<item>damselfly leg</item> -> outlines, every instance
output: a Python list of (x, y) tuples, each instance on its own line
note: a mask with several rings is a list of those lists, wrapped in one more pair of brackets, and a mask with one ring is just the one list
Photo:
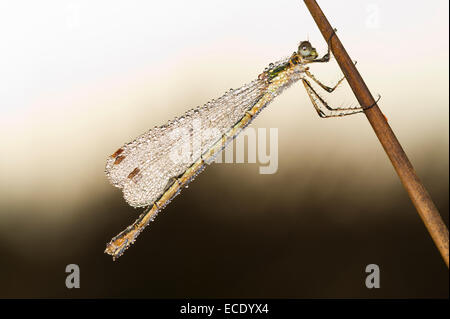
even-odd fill
[(332, 38), (335, 34), (337, 30), (338, 29), (333, 29), (333, 33), (332, 34), (329, 38), (327, 42), (327, 53), (321, 58), (317, 59), (317, 58), (310, 62), (320, 63), (325, 62), (325, 63), (330, 61), (330, 57), (331, 49), (330, 50), (331, 40)]
[(345, 79), (345, 77), (343, 77), (337, 82), (335, 86), (331, 87), (327, 86), (322, 83), (311, 73), (307, 70), (306, 69), (305, 74), (309, 77), (315, 82), (323, 89), (327, 92), (330, 93), (332, 93)]
[[(308, 80), (304, 77), (302, 77), (302, 82), (315, 109), (320, 117), (324, 118), (333, 117), (338, 117), (355, 114), (363, 111), (363, 108), (359, 107), (330, 107), (326, 101), (319, 95)], [(307, 40), (300, 43), (298, 51), (298, 55), (300, 55), (300, 63), (305, 64), (320, 62), (318, 63), (325, 63), (330, 61), (330, 48), (331, 40), (335, 33), (336, 29), (330, 37), (327, 43), (328, 47), (327, 52), (322, 58), (317, 58), (318, 55), (316, 50)], [(345, 79), (345, 77), (342, 78), (332, 87), (327, 86), (320, 81), (310, 72), (308, 67), (304, 69), (304, 74), (318, 84), (322, 89), (328, 93), (332, 93)]]
[[(361, 107), (336, 108), (330, 107), (326, 101), (318, 94), (312, 86), (310, 82), (303, 77), (302, 82), (315, 109), (320, 117), (325, 118), (336, 117), (340, 117), (354, 114), (359, 113), (365, 110)], [(325, 107), (326, 110), (323, 109), (322, 106)]]

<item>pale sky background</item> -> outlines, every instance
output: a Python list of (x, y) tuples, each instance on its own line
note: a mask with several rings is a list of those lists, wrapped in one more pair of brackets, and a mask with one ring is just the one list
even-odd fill
[[(122, 144), (151, 127), (159, 125), (191, 108), (218, 97), (230, 87), (237, 87), (255, 78), (267, 64), (290, 54), (301, 40), (309, 38), (321, 53), (325, 51), (325, 43), (302, 1), (290, 0), (272, 1), (193, 1), (1, 1), (0, 8), (0, 131), (2, 149), (0, 159), (0, 190), (3, 204), (32, 206), (50, 214), (80, 201), (93, 200), (104, 192), (113, 192), (102, 175), (105, 158)], [(423, 153), (422, 145), (436, 145), (441, 151), (437, 160), (448, 161), (448, 1), (324, 1), (320, 4), (352, 57), (358, 60), (358, 67), (373, 93), (382, 93), (381, 107), (416, 166), (431, 159)], [(318, 119), (302, 87), (298, 85), (287, 92), (268, 108), (254, 123), (259, 127), (284, 127), (279, 137), (282, 146), (297, 138), (300, 147), (288, 155), (293, 161), (313, 155), (322, 156), (317, 146), (308, 147), (308, 136), (320, 134), (324, 136), (323, 149), (335, 147), (345, 151), (345, 145), (336, 145), (337, 141), (349, 138), (360, 139), (361, 148), (378, 154), (380, 150), (365, 119), (361, 116), (341, 121)], [(339, 78), (339, 69), (334, 65), (315, 67), (317, 74), (330, 83)], [(329, 135), (343, 134), (331, 141)], [(345, 101), (354, 98), (347, 91)]]

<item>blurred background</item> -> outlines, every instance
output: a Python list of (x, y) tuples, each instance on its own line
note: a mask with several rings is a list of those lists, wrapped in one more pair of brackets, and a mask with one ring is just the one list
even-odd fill
[[(144, 298), (199, 297), (318, 298), (449, 298), (448, 271), (364, 115), (335, 119), (319, 119), (302, 85), (296, 84), (273, 102), (251, 125), (255, 128), (278, 128), (278, 171), (271, 175), (259, 175), (259, 164), (212, 164), (160, 214), (118, 262), (103, 253), (106, 243), (142, 213), (126, 204), (119, 189), (110, 186), (104, 174), (105, 159), (119, 147), (142, 133), (255, 78), (268, 64), (291, 54), (301, 40), (309, 39), (320, 52), (325, 53), (326, 45), (302, 0), (258, 1), (63, 1), (1, 1), (0, 6), (0, 252), (0, 297), (19, 298), (140, 297)], [(381, 93), (380, 106), (448, 225), (449, 157), (449, 82), (448, 1), (344, 1), (320, 0), (320, 4), (374, 95)], [(334, 60), (329, 64), (311, 67), (316, 76), (330, 85), (342, 76)], [(81, 266), (81, 289), (65, 288), (65, 266), (72, 263)], [(365, 266), (374, 263), (381, 267), (381, 288), (369, 290), (365, 285)], [(345, 86), (328, 100), (344, 105), (356, 104), (351, 91)]]

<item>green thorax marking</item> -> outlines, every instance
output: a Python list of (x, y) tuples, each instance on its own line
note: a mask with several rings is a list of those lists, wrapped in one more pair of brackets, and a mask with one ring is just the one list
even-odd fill
[(269, 81), (270, 81), (276, 77), (282, 72), (286, 70), (291, 65), (296, 65), (300, 63), (300, 60), (298, 55), (297, 54), (293, 54), (289, 60), (289, 61), (273, 69), (268, 71), (268, 77)]
[(268, 77), (269, 81), (270, 81), (276, 77), (282, 72), (286, 70), (289, 66), (289, 62), (287, 62), (273, 69), (268, 71)]

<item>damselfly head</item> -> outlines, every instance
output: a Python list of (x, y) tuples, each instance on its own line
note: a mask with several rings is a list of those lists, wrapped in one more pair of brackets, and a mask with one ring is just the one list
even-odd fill
[(299, 45), (298, 49), (298, 53), (300, 54), (303, 59), (310, 60), (314, 60), (318, 55), (316, 50), (311, 44), (309, 41), (302, 41)]

